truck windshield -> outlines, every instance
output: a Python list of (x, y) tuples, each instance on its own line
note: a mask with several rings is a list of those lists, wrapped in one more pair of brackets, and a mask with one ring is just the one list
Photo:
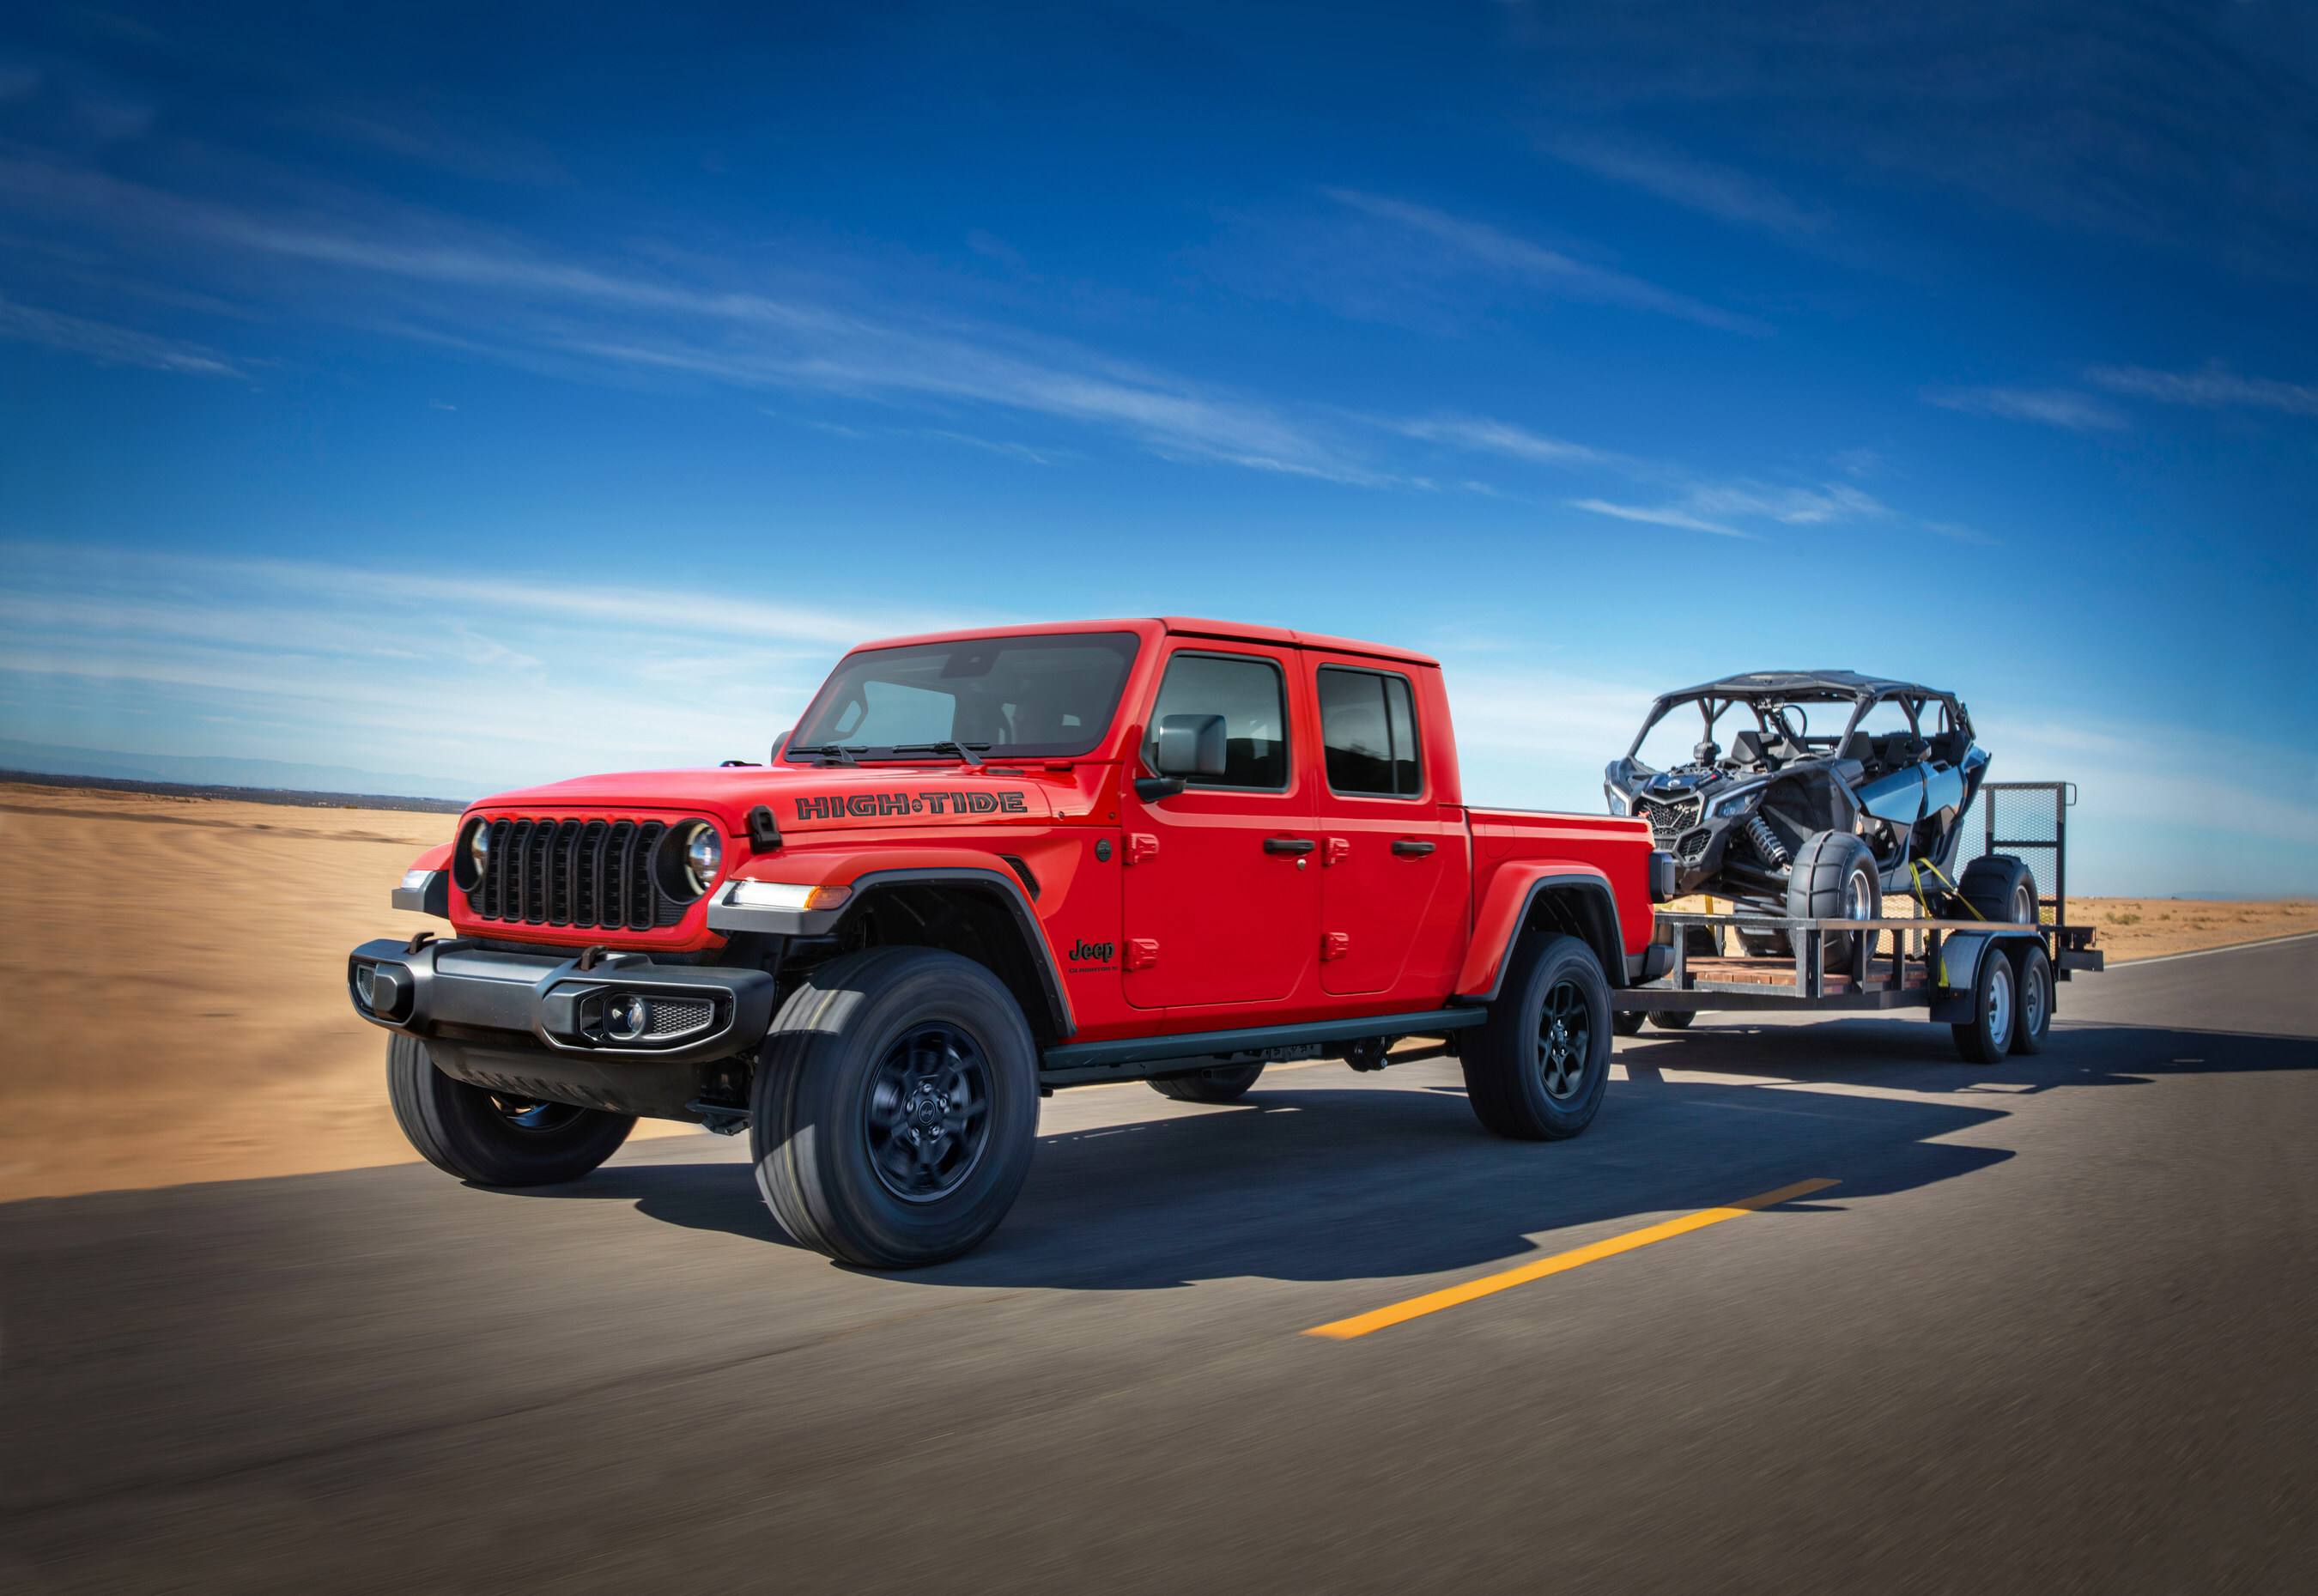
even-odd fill
[(1132, 632), (984, 639), (859, 651), (844, 659), (807, 710), (784, 756), (787, 763), (812, 763), (825, 746), (838, 744), (858, 759), (911, 758), (939, 754), (939, 744), (955, 741), (992, 758), (1053, 758), (1083, 755), (1098, 746), (1110, 724), (1139, 641)]

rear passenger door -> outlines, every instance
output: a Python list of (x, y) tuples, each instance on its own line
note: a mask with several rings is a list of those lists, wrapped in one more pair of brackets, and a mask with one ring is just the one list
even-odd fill
[(1462, 829), (1449, 824), (1432, 786), (1415, 687), (1408, 674), (1372, 662), (1314, 657), (1312, 669), (1323, 749), (1324, 779), (1320, 798), (1322, 883), (1321, 984), (1326, 992), (1349, 996), (1437, 986), (1444, 952), (1454, 945), (1462, 880)]

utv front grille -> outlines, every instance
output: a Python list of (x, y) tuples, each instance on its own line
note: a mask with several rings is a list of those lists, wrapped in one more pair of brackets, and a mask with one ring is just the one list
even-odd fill
[(652, 867), (653, 850), (669, 828), (660, 820), (537, 818), (492, 820), (485, 869), (467, 897), (470, 910), (482, 918), (504, 922), (645, 930), (678, 922), (686, 907), (656, 889)]
[(1666, 847), (1685, 829), (1697, 823), (1703, 807), (1703, 799), (1694, 796), (1683, 800), (1669, 802), (1643, 797), (1636, 800), (1633, 814), (1648, 820), (1652, 828), (1654, 844)]
[(1712, 830), (1702, 828), (1692, 831), (1681, 838), (1676, 852), (1678, 859), (1685, 864), (1694, 864), (1703, 856), (1712, 838)]

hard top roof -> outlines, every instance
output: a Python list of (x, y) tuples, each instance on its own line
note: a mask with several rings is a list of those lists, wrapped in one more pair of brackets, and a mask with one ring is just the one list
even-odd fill
[(1663, 695), (1656, 701), (1661, 704), (1709, 696), (1738, 700), (1774, 699), (1865, 700), (1893, 693), (1948, 700), (1954, 696), (1947, 691), (1900, 680), (1869, 677), (1847, 670), (1823, 669), (1802, 671), (1769, 671), (1741, 674)]
[(1184, 616), (1065, 622), (955, 630), (868, 641), (853, 645), (847, 653), (957, 641), (1059, 633), (1131, 631), (1147, 636), (1153, 633), (1253, 642), (1334, 653), (1352, 653), (1438, 668), (1438, 661), (1425, 654), (1394, 646), (1263, 625)]

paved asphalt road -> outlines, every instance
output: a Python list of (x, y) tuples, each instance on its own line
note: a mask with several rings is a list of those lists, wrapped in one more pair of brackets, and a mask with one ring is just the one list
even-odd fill
[[(0, 1206), (0, 1587), (9, 1592), (449, 1592), (1454, 1591), (2287, 1592), (2318, 1583), (2318, 939), (2130, 966), (2062, 989), (2062, 1021), (2044, 1055), (1986, 1070), (1958, 1063), (1945, 1028), (1894, 1020), (1715, 1024), (1620, 1042), (1624, 1073), (1588, 1135), (1564, 1145), (1510, 1144), (1479, 1131), (1445, 1062), (1362, 1077), (1329, 1064), (1271, 1074), (1242, 1108), (1181, 1107), (1135, 1085), (1058, 1095), (1023, 1200), (991, 1244), (966, 1261), (903, 1278), (853, 1273), (786, 1243), (759, 1204), (735, 1143), (703, 1135), (642, 1143), (579, 1185), (522, 1196), (467, 1188), (422, 1165)], [(1345, 1342), (1301, 1335), (1308, 1327), (1811, 1177), (1839, 1186)]]

